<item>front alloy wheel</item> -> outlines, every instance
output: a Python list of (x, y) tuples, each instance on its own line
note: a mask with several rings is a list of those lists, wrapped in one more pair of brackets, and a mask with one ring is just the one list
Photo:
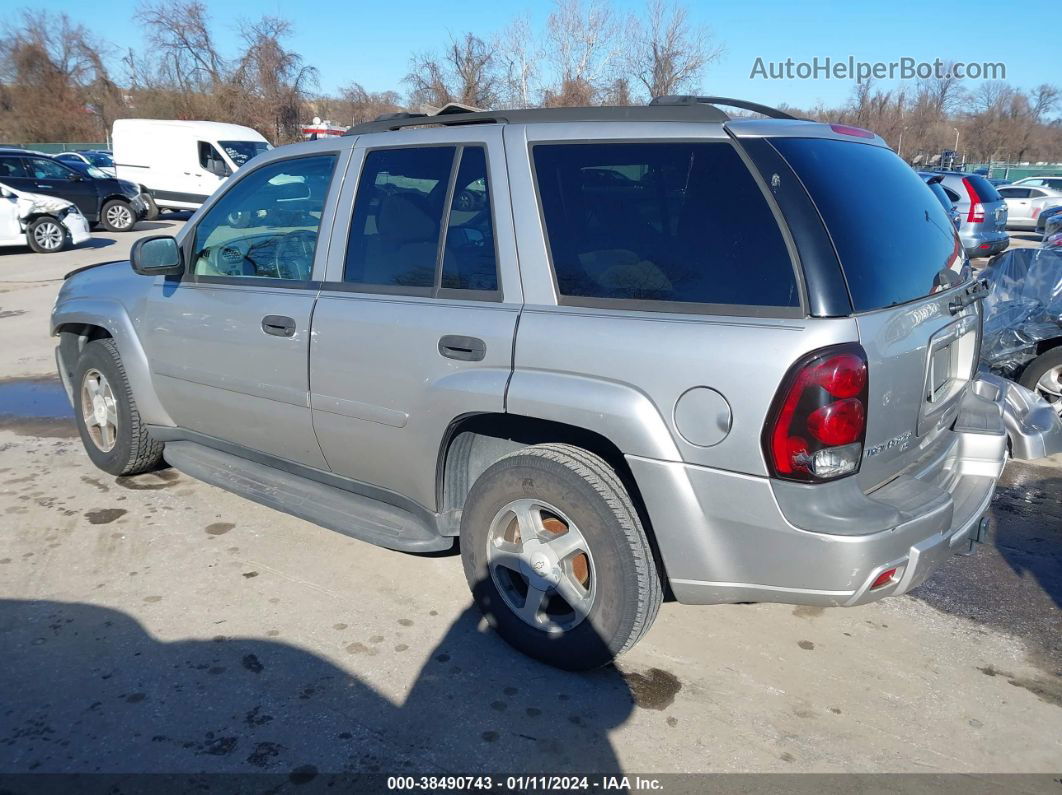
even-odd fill
[(135, 224), (137, 219), (129, 203), (123, 200), (115, 199), (106, 203), (102, 209), (102, 223), (107, 230), (113, 232), (125, 232), (131, 230)]
[(63, 246), (65, 239), (65, 231), (60, 227), (59, 223), (50, 219), (44, 219), (42, 222), (35, 225), (31, 233), (34, 240), (42, 250), (50, 252), (60, 250)]
[(82, 416), (90, 439), (101, 452), (107, 453), (113, 449), (118, 436), (118, 417), (114, 394), (108, 379), (98, 370), (93, 368), (86, 371), (82, 381), (81, 394), (81, 404)]

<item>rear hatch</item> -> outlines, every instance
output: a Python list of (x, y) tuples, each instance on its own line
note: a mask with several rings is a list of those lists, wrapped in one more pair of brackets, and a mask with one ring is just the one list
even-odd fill
[(861, 344), (867, 354), (869, 378), (866, 439), (859, 476), (863, 489), (876, 487), (944, 443), (976, 366), (980, 320), (979, 303), (967, 299), (968, 273), (962, 247), (947, 212), (920, 176), (881, 143), (829, 138), (785, 138), (770, 140), (800, 178), (819, 211), (836, 250), (850, 294)]
[(983, 224), (984, 229), (1005, 234), (1008, 217), (1008, 208), (1003, 198), (989, 180), (982, 176), (974, 174), (970, 174), (962, 177), (962, 183), (969, 198), (970, 204), (964, 223)]

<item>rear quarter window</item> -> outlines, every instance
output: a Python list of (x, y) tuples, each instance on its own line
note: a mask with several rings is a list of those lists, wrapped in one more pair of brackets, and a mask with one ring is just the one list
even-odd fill
[(721, 307), (754, 307), (797, 309), (802, 304), (793, 264), (783, 237), (765, 197), (733, 147), (727, 142), (641, 142), (637, 143), (537, 144), (532, 149), (538, 190), (557, 287), (564, 303), (594, 305), (604, 301), (640, 302), (635, 308), (668, 311), (688, 311), (689, 305)]
[(879, 146), (826, 139), (777, 138), (771, 142), (794, 169), (815, 202), (837, 250), (855, 311), (863, 312), (909, 302), (937, 291), (947, 269), (957, 273), (962, 265), (961, 248), (954, 227), (945, 210), (923, 179), (890, 150)]

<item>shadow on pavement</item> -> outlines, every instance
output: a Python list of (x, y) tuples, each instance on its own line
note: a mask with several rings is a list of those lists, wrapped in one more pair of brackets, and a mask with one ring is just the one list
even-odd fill
[[(569, 674), (539, 664), (513, 651), (494, 635), (478, 630), (479, 613), (470, 607), (449, 628), (400, 704), (309, 651), (279, 641), (217, 636), (212, 640), (159, 641), (123, 612), (81, 603), (0, 600), (0, 772), (210, 772), (337, 773), (618, 772), (619, 764), (607, 737), (608, 731), (626, 721), (635, 705), (631, 689), (614, 666), (587, 674)], [(385, 671), (406, 647), (376, 634), (345, 646), (362, 670)]]

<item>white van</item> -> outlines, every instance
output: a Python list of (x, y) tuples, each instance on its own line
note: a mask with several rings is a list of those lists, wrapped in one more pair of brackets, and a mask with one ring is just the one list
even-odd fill
[[(141, 186), (141, 190), (151, 196), (157, 208), (178, 209), (197, 209), (229, 175), (259, 153), (272, 148), (262, 135), (249, 127), (219, 122), (145, 119), (118, 119), (113, 122), (112, 136), (113, 156), (118, 178), (128, 180)], [(155, 214), (155, 208), (149, 208), (149, 216)]]

